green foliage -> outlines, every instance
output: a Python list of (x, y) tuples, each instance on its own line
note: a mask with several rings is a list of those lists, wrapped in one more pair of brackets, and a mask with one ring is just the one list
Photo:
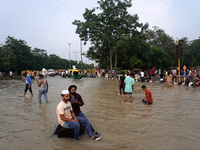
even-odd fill
[(24, 70), (31, 67), (31, 57), (32, 59), (31, 48), (28, 46), (27, 46), (25, 41), (21, 40), (14, 39), (13, 37), (8, 36), (6, 40), (5, 45), (3, 46), (6, 51), (7, 49), (7, 51), (12, 53), (14, 56), (15, 54), (15, 56), (12, 61), (14, 62), (11, 62), (15, 64), (16, 65), (11, 67), (12, 70), (20, 70), (18, 71)]
[[(119, 67), (123, 69), (140, 68), (147, 69), (155, 66), (155, 67), (163, 69), (167, 69), (171, 66), (177, 66), (177, 58), (175, 54), (175, 49), (177, 42), (169, 35), (165, 33), (165, 31), (156, 26), (152, 29), (148, 29), (148, 24), (139, 23), (139, 17), (136, 15), (132, 15), (128, 13), (127, 9), (132, 7), (131, 0), (98, 0), (99, 7), (90, 10), (86, 9), (83, 15), (85, 21), (76, 20), (72, 23), (77, 26), (76, 32), (85, 43), (90, 42), (91, 46), (88, 51), (85, 55), (89, 58), (98, 62), (102, 68), (109, 68), (111, 73), (114, 63), (111, 63), (115, 60), (115, 70), (117, 71)], [(183, 56), (181, 59), (181, 64), (188, 66), (196, 66), (200, 64), (200, 53), (199, 49), (200, 45), (200, 39), (195, 40), (190, 43), (187, 38), (183, 38), (184, 42), (183, 47)], [(113, 57), (115, 55), (115, 59)]]
[(13, 61), (13, 59), (14, 61), (16, 57), (14, 56), (12, 52), (6, 50), (2, 47), (0, 47), (0, 71), (7, 71), (7, 73), (10, 69), (11, 71), (11, 65)]
[[(76, 20), (72, 23), (77, 26), (76, 32), (85, 43), (86, 44), (89, 40), (92, 46), (89, 49), (86, 55), (87, 57), (92, 59), (100, 63), (102, 67), (106, 68), (110, 61), (110, 72), (112, 72), (113, 60), (112, 56), (116, 56), (120, 55), (120, 58), (115, 60), (115, 65), (121, 57), (121, 54), (125, 53), (128, 50), (120, 45), (124, 43), (126, 46), (130, 46), (130, 44), (125, 42), (127, 39), (137, 37), (143, 38), (143, 32), (148, 28), (148, 24), (143, 25), (142, 23), (139, 23), (137, 15), (130, 15), (127, 10), (128, 8), (132, 7), (131, 0), (123, 0), (125, 1), (117, 0), (98, 0), (99, 7), (91, 9), (93, 10), (86, 9), (83, 15), (85, 21)], [(123, 60), (122, 64), (128, 66), (127, 63), (130, 60)]]
[[(69, 65), (69, 61), (65, 59), (63, 59), (56, 55), (55, 54), (47, 55), (47, 51), (42, 49), (34, 48), (33, 50), (27, 45), (25, 41), (16, 39), (13, 37), (8, 36), (4, 45), (0, 46), (0, 71), (4, 71), (7, 72), (11, 70), (13, 71), (32, 70), (41, 70), (42, 68), (53, 69), (67, 69)], [(76, 61), (71, 61), (71, 64), (77, 66), (77, 68), (81, 68), (81, 63), (77, 63)], [(90, 67), (94, 65), (83, 64), (83, 67), (88, 69), (93, 67)]]

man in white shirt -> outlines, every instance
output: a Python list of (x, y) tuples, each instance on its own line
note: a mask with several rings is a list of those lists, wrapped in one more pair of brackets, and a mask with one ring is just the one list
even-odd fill
[(63, 90), (61, 94), (62, 98), (62, 100), (57, 106), (57, 112), (58, 122), (61, 126), (65, 128), (69, 128), (74, 129), (74, 133), (76, 141), (77, 140), (79, 140), (80, 124), (83, 124), (88, 134), (92, 140), (97, 141), (101, 139), (101, 137), (94, 136), (94, 135), (91, 129), (89, 121), (85, 118), (76, 116), (73, 110), (70, 100), (70, 94), (68, 90)]
[(143, 70), (142, 70), (140, 74), (141, 80), (141, 82), (145, 82), (145, 78)]
[(10, 74), (10, 79), (12, 79), (13, 72), (11, 70), (9, 74)]

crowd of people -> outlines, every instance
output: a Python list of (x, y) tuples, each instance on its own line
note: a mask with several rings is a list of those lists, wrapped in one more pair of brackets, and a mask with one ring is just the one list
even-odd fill
[(155, 77), (161, 83), (165, 84), (168, 87), (173, 87), (174, 85), (175, 84), (189, 86), (195, 87), (194, 88), (200, 85), (200, 71), (196, 70), (186, 69), (188, 70), (181, 70), (180, 73), (180, 82), (178, 79), (178, 72), (176, 68), (171, 68), (173, 69), (166, 70), (163, 72), (161, 72), (161, 69), (156, 70), (156, 68), (154, 67), (151, 69), (145, 70), (141, 70), (140, 73), (140, 81), (143, 82), (147, 81), (148, 82), (155, 82)]
[[(101, 139), (102, 137), (92, 126), (84, 114), (81, 110), (80, 107), (84, 105), (84, 103), (81, 96), (76, 92), (77, 88), (75, 85), (70, 85), (72, 86), (69, 86), (68, 90), (63, 90), (61, 93), (62, 101), (57, 105), (57, 109), (58, 125), (54, 133), (54, 134), (58, 134), (62, 127), (63, 128), (67, 128), (74, 129), (74, 135), (76, 140), (79, 140), (80, 124), (84, 125), (84, 127), (86, 130), (89, 136), (92, 140), (97, 141)], [(44, 95), (45, 101), (47, 104), (48, 102), (47, 94), (48, 90), (48, 83), (46, 79), (44, 79), (42, 74), (38, 74), (39, 82), (38, 79), (36, 79), (38, 87), (40, 87), (40, 89), (38, 95), (38, 101), (40, 105), (41, 103), (41, 96)], [(33, 92), (31, 87), (32, 85), (32, 80), (30, 76), (25, 72), (26, 73), (22, 75), (25, 77), (25, 84), (24, 97), (26, 94), (28, 89), (30, 91), (32, 98), (33, 96)]]
[[(132, 72), (131, 74), (127, 73), (127, 75), (125, 78), (125, 73), (122, 73), (122, 76), (120, 76), (118, 84), (119, 89), (120, 93), (120, 95), (124, 95), (124, 97), (123, 102), (125, 103), (126, 102), (126, 98), (129, 98), (130, 99), (130, 103), (132, 103), (132, 94), (135, 82), (134, 78), (134, 74)], [(143, 86), (141, 87), (144, 92), (145, 90), (145, 94), (146, 96), (143, 100), (142, 98), (142, 103), (143, 101), (146, 105), (150, 105), (153, 104), (152, 94), (151, 94), (150, 90), (147, 89), (145, 85), (141, 85)]]
[[(81, 110), (80, 107), (84, 105), (81, 95), (77, 93), (77, 89), (76, 85), (71, 85), (68, 89), (61, 92), (61, 102), (57, 106), (57, 111), (58, 125), (54, 133), (54, 134), (58, 134), (61, 128), (67, 128), (74, 129), (74, 135), (76, 140), (80, 140), (79, 134), (80, 130), (80, 124), (84, 125), (88, 135), (92, 140), (97, 141), (101, 139), (102, 137), (92, 126), (89, 121)], [(139, 81), (144, 82), (155, 82), (156, 80), (161, 83), (165, 84), (169, 87), (173, 87), (176, 82), (178, 81), (177, 77), (178, 71), (174, 68), (170, 70), (167, 70), (162, 73), (160, 69), (156, 69), (156, 67), (146, 70), (141, 70), (139, 74), (140, 76)], [(135, 75), (136, 75), (134, 71), (127, 71), (125, 77), (125, 71), (119, 78), (118, 84), (120, 95), (123, 95), (123, 102), (126, 103), (127, 97), (130, 101), (132, 104), (132, 95), (135, 83)], [(186, 70), (181, 73), (181, 79), (182, 84), (187, 86), (191, 85), (194, 87), (200, 86), (200, 81), (199, 72), (195, 70)], [(36, 79), (38, 87), (40, 88), (38, 95), (38, 103), (41, 104), (41, 98), (43, 94), (44, 96), (45, 102), (48, 103), (47, 93), (48, 91), (48, 83), (42, 74), (37, 75), (40, 80)], [(29, 89), (30, 94), (33, 98), (33, 92), (31, 87), (32, 85), (32, 80), (36, 75), (33, 71), (28, 74), (26, 72), (22, 75), (25, 77), (25, 84), (24, 97)], [(145, 97), (141, 101), (146, 105), (153, 105), (153, 100), (151, 92), (146, 86), (147, 85), (142, 85), (141, 88), (145, 93)], [(12, 79), (13, 73), (11, 70), (9, 73), (10, 79)], [(0, 77), (1, 81), (4, 75), (1, 71), (0, 73)], [(99, 71), (97, 71), (95, 76), (99, 76)], [(105, 77), (105, 70), (103, 70), (103, 77)]]
[[(45, 101), (47, 104), (48, 102), (47, 94), (48, 90), (48, 83), (46, 79), (45, 80), (42, 74), (39, 74), (38, 76), (39, 80), (38, 82), (38, 79), (36, 79), (38, 87), (40, 87), (40, 89), (38, 95), (38, 100), (39, 104), (43, 103), (41, 101), (41, 96), (44, 95)], [(25, 78), (25, 84), (24, 97), (26, 94), (28, 89), (29, 91), (30, 92), (32, 97), (33, 97), (33, 92), (31, 87), (32, 85), (32, 80), (31, 78), (27, 73), (26, 71), (23, 75)]]

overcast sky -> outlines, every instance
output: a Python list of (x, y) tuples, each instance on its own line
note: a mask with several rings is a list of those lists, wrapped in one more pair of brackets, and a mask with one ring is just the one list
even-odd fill
[[(47, 54), (55, 54), (63, 58), (69, 59), (69, 47), (68, 43), (71, 43), (70, 49), (71, 55), (71, 59), (80, 61), (80, 40), (78, 36), (75, 32), (76, 26), (72, 25), (72, 22), (76, 19), (81, 20), (83, 19), (82, 15), (85, 11), (85, 7), (91, 9), (98, 6), (97, 1), (95, 0), (0, 0), (0, 44), (4, 43), (8, 35), (18, 39), (21, 39), (27, 42), (27, 44), (33, 48), (37, 47), (38, 48), (47, 50)], [(191, 40), (198, 39), (200, 35), (199, 33), (200, 21), (200, 1), (198, 0), (132, 0), (133, 6), (128, 10), (132, 14), (138, 14), (140, 22), (144, 23), (148, 22), (151, 28), (154, 26), (158, 26), (175, 39), (179, 39), (183, 37), (187, 37)], [(84, 63), (90, 63), (93, 62), (85, 58), (84, 58)], [(88, 46), (83, 46), (83, 52), (87, 51)]]

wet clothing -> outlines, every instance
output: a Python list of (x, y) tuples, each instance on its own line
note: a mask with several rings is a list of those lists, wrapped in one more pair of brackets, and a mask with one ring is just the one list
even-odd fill
[(125, 88), (125, 93), (132, 93), (132, 86), (135, 82), (134, 83), (134, 79), (129, 76), (127, 77), (126, 77), (124, 82), (126, 83)]
[(44, 94), (45, 102), (48, 103), (47, 93), (47, 89), (40, 89), (39, 92), (38, 97), (38, 101), (41, 105), (41, 98), (42, 94)]
[[(142, 101), (146, 106), (147, 101)], [(153, 103), (148, 102), (148, 105), (151, 105)]]
[(32, 94), (32, 88), (28, 86), (30, 85), (26, 84), (25, 88), (25, 92), (27, 92), (28, 89)]
[(146, 99), (149, 94), (149, 103), (153, 104), (151, 103), (153, 103), (152, 95), (150, 91), (151, 90), (146, 89), (145, 93), (146, 95)]
[(42, 94), (44, 94), (45, 102), (48, 103), (47, 92), (47, 81), (43, 79), (42, 78), (43, 82), (42, 84), (41, 84), (38, 96), (38, 101), (41, 105), (41, 98)]
[(75, 99), (77, 99), (81, 104), (80, 105), (76, 103), (73, 103), (72, 106), (75, 114), (77, 115), (81, 112), (80, 107), (81, 106), (85, 105), (84, 104), (84, 103), (81, 96), (77, 93), (75, 93), (74, 98)]

